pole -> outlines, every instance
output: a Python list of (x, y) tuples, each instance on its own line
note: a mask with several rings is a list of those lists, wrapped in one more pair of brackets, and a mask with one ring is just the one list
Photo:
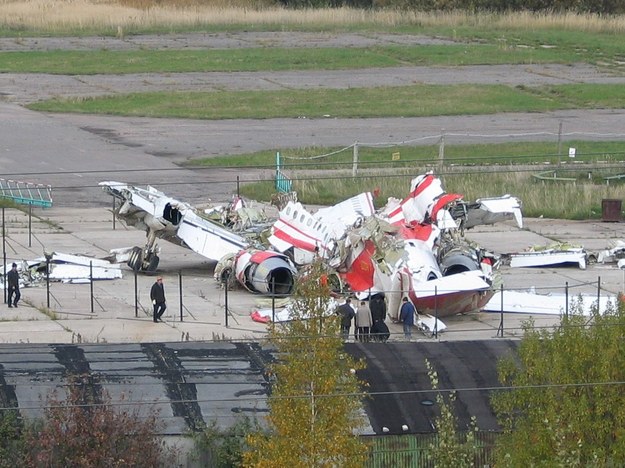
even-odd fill
[(568, 320), (569, 312), (569, 287), (568, 280), (565, 284), (565, 302), (566, 300), (565, 307), (565, 316)]
[(183, 292), (182, 277), (182, 273), (183, 272), (179, 271), (179, 298), (180, 318), (181, 323), (183, 320)]
[(272, 284), (272, 324), (276, 323), (275, 322), (275, 277), (272, 276), (272, 280), (271, 278)]
[(241, 176), (237, 175), (236, 180), (236, 189), (237, 197), (241, 196), (240, 195), (240, 177)]
[(359, 152), (358, 143), (357, 140), (354, 144), (353, 151), (353, 157), (352, 174), (353, 179), (357, 176), (358, 166)]
[(113, 216), (112, 221), (113, 230), (117, 229), (116, 228), (116, 218), (115, 214), (116, 204), (116, 200), (114, 196), (113, 199), (113, 207), (112, 212)]
[(4, 279), (4, 303), (8, 302), (7, 301), (7, 282), (6, 259), (6, 243), (5, 220), (5, 207), (2, 207), (2, 232), (3, 254), (3, 259), (4, 271), (3, 275)]
[(94, 300), (93, 281), (93, 263), (94, 262), (90, 261), (90, 301), (91, 313), (94, 313)]
[(558, 167), (560, 167), (561, 163), (561, 156), (562, 136), (562, 129), (563, 125), (561, 121), (559, 124), (558, 137)]
[(49, 256), (46, 255), (46, 288), (47, 304), (47, 308), (50, 309), (50, 293), (49, 268), (49, 264), (50, 260)]
[(601, 278), (602, 277), (598, 276), (597, 287), (597, 313), (601, 312), (600, 311), (600, 303), (601, 285)]
[(439, 173), (442, 173), (444, 165), (444, 161), (445, 141), (445, 137), (444, 130), (443, 128), (441, 135), (441, 137), (439, 145)]
[(435, 303), (435, 317), (434, 334), (435, 338), (437, 338), (438, 330), (438, 310), (437, 291), (437, 286), (435, 286), (435, 299), (434, 297)]
[(225, 304), (224, 302), (225, 310), (224, 309), (225, 316), (225, 327), (228, 328), (228, 286), (230, 273), (226, 271), (225, 276)]
[(29, 247), (32, 247), (32, 203), (29, 203), (29, 222), (28, 226), (29, 238)]
[(135, 306), (135, 317), (138, 317), (138, 284), (137, 271), (133, 269), (134, 277), (134, 286)]
[(500, 287), (500, 322), (497, 334), (498, 338), (499, 336), (503, 338), (504, 334), (504, 295), (503, 284), (501, 284)]

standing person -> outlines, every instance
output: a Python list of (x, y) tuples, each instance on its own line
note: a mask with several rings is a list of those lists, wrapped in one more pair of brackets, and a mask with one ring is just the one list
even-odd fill
[(365, 301), (361, 301), (359, 306), (356, 312), (355, 325), (357, 329), (358, 335), (358, 340), (362, 342), (368, 342), (370, 339), (370, 330), (373, 323), (370, 309), (367, 305)]
[(337, 313), (341, 318), (341, 332), (342, 336), (345, 341), (348, 339), (352, 321), (355, 315), (354, 310), (351, 305), (351, 299), (347, 298), (345, 303), (338, 307)]
[(383, 335), (385, 328), (384, 323), (386, 319), (387, 310), (384, 292), (376, 294), (370, 299), (369, 307), (371, 311), (372, 325), (370, 332), (373, 339), (377, 341), (386, 341), (383, 339)]
[(382, 292), (373, 296), (370, 301), (370, 307), (373, 323), (374, 323), (380, 320), (385, 321), (386, 320), (387, 310), (386, 302), (384, 293)]
[(7, 300), (9, 308), (14, 307), (18, 308), (17, 304), (21, 297), (21, 294), (19, 288), (19, 274), (17, 271), (17, 264), (12, 262), (12, 268), (7, 274), (8, 291), (8, 295)]
[(411, 329), (414, 324), (414, 316), (416, 311), (414, 305), (409, 301), (407, 297), (402, 298), (402, 305), (400, 311), (400, 315), (399, 319), (403, 324), (403, 328), (405, 339), (409, 341), (411, 338)]
[(166, 303), (162, 276), (159, 276), (154, 284), (152, 285), (150, 293), (150, 299), (152, 300), (153, 308), (153, 321), (155, 322), (162, 321), (161, 318), (166, 309)]

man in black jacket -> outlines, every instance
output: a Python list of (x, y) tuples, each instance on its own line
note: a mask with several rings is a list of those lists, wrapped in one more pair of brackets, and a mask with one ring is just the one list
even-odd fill
[(387, 313), (387, 309), (384, 292), (380, 292), (372, 296), (370, 300), (370, 307), (373, 324), (371, 328), (371, 334), (374, 340), (379, 341), (386, 341), (390, 337), (388, 328), (385, 323)]
[(152, 286), (150, 293), (150, 299), (152, 300), (153, 308), (153, 321), (155, 322), (162, 321), (161, 317), (164, 313), (166, 309), (166, 303), (164, 290), (163, 281), (160, 275)]
[(8, 291), (8, 295), (7, 300), (9, 308), (13, 307), (17, 308), (17, 304), (21, 297), (21, 294), (19, 288), (19, 274), (17, 271), (17, 264), (13, 262), (12, 268), (7, 274)]
[(346, 342), (349, 336), (349, 332), (351, 327), (352, 320), (355, 316), (355, 312), (351, 305), (351, 299), (347, 298), (345, 303), (337, 308), (336, 312), (341, 318), (341, 335)]

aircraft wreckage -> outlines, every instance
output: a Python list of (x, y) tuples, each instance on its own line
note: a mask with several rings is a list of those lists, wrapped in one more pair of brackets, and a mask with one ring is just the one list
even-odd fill
[(383, 209), (375, 210), (373, 193), (363, 193), (330, 207), (310, 212), (300, 203), (289, 201), (280, 211), (277, 220), (269, 221), (263, 216), (253, 216), (239, 197), (223, 209), (206, 214), (186, 203), (172, 198), (150, 186), (145, 189), (114, 181), (101, 182), (102, 189), (120, 201), (114, 215), (128, 225), (147, 232), (146, 244), (128, 249), (128, 266), (136, 271), (155, 271), (159, 262), (157, 239), (163, 239), (188, 248), (216, 262), (215, 279), (221, 282), (233, 278), (249, 291), (270, 295), (289, 295), (293, 291), (299, 270), (320, 256), (333, 272), (333, 285), (342, 292), (352, 293), (362, 300), (383, 292), (388, 300), (388, 309), (393, 319), (403, 295), (409, 295), (420, 313), (436, 314), (440, 317), (479, 310), (493, 295), (493, 275), (499, 261), (498, 257), (468, 242), (463, 236), (464, 230), (475, 226), (513, 219), (522, 227), (521, 202), (510, 195), (465, 202), (462, 195), (446, 193), (437, 177), (429, 173), (413, 178), (408, 196), (402, 200), (391, 198)]

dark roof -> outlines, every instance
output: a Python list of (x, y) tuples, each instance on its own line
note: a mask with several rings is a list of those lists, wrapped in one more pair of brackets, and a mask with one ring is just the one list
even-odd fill
[[(124, 398), (125, 402), (142, 402), (141, 411), (157, 409), (164, 424), (163, 434), (182, 434), (213, 420), (221, 427), (230, 427), (241, 414), (262, 415), (267, 413), (266, 398), (268, 387), (265, 365), (273, 359), (272, 354), (257, 343), (205, 342), (182, 342), (178, 343), (105, 344), (20, 344), (0, 345), (0, 407), (19, 407), (25, 417), (39, 417), (47, 396), (51, 390), (62, 388), (70, 374), (86, 374), (96, 400), (106, 392), (114, 403)], [(423, 405), (424, 400), (435, 401), (425, 363), (425, 357), (431, 361), (439, 375), (439, 388), (473, 389), (498, 386), (496, 367), (498, 358), (516, 349), (517, 342), (506, 340), (456, 342), (370, 343), (346, 344), (346, 350), (353, 356), (367, 360), (367, 368), (360, 372), (360, 377), (370, 383), (366, 390), (375, 395), (365, 401), (365, 407), (374, 433), (383, 434), (382, 427), (386, 426), (391, 434), (403, 433), (401, 426), (406, 423), (410, 432), (433, 432), (432, 422), (438, 407)], [(490, 390), (466, 391), (461, 389), (457, 394), (456, 412), (462, 426), (466, 426), (471, 416), (476, 416), (479, 428), (486, 430), (498, 429), (489, 401)]]
[(62, 388), (69, 374), (89, 375), (88, 382), (96, 399), (102, 399), (103, 389), (108, 393), (113, 404), (124, 398), (124, 403), (141, 402), (139, 409), (147, 415), (150, 410), (157, 410), (164, 423), (163, 434), (182, 434), (214, 419), (220, 427), (230, 427), (240, 414), (267, 413), (266, 399), (254, 397), (268, 393), (264, 370), (266, 361), (272, 356), (255, 343), (217, 342), (213, 343), (181, 342), (176, 343), (108, 344), (36, 344), (0, 345), (0, 407), (19, 407), (25, 417), (41, 417), (47, 395), (54, 389)]
[(501, 340), (433, 342), (362, 343), (346, 344), (346, 349), (353, 357), (366, 360), (366, 369), (359, 371), (359, 377), (368, 383), (367, 391), (373, 395), (365, 401), (366, 409), (373, 431), (377, 434), (383, 434), (382, 427), (388, 428), (388, 434), (401, 434), (403, 425), (408, 426), (408, 433), (419, 433), (434, 432), (433, 422), (439, 411), (424, 360), (429, 360), (438, 375), (438, 389), (457, 389), (455, 411), (460, 429), (469, 427), (471, 417), (476, 416), (479, 430), (499, 430), (490, 401), (491, 390), (481, 388), (498, 387), (497, 362), (502, 356), (515, 352), (519, 341)]

